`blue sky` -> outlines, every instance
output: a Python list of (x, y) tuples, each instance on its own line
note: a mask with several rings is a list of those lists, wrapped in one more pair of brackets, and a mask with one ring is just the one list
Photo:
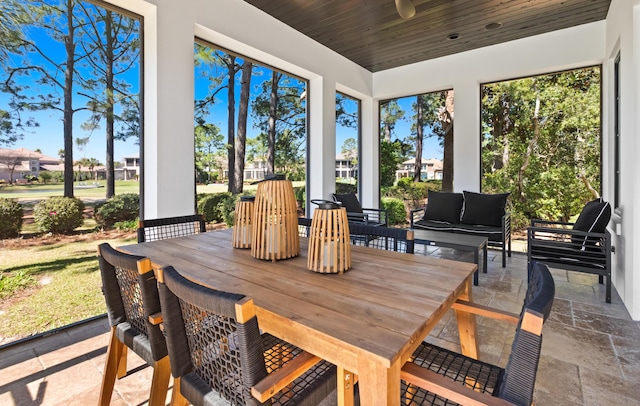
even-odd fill
[[(22, 115), (34, 118), (40, 127), (24, 129), (22, 138), (13, 145), (2, 145), (2, 147), (13, 148), (23, 147), (32, 150), (40, 149), (47, 156), (58, 157), (58, 151), (64, 148), (62, 114), (58, 109), (27, 113)], [(84, 158), (97, 158), (100, 162), (105, 163), (105, 138), (104, 125), (93, 131), (82, 129), (81, 125), (89, 118), (89, 111), (79, 111), (74, 116), (74, 160)], [(51, 39), (43, 31), (32, 29), (28, 33), (47, 53), (60, 61), (64, 59), (64, 52), (61, 44)], [(225, 137), (227, 125), (226, 92), (222, 91), (217, 94), (217, 100), (211, 111), (210, 121), (218, 126)], [(397, 100), (405, 113), (406, 118), (397, 123), (394, 134), (401, 139), (410, 135), (410, 122), (412, 97), (407, 97)], [(121, 161), (123, 157), (139, 155), (137, 140), (115, 141), (115, 161)], [(424, 158), (442, 158), (442, 151), (435, 136), (425, 138)], [(336, 130), (336, 154), (340, 152), (345, 139), (357, 136), (357, 130), (337, 125)], [(271, 71), (266, 68), (258, 68), (252, 79), (252, 97), (258, 93), (262, 82), (271, 78)], [(53, 92), (62, 99), (61, 89), (39, 86), (24, 80), (20, 83), (32, 86), (30, 94)], [(127, 73), (125, 79), (132, 85), (132, 91), (137, 91), (139, 71), (137, 66)], [(208, 83), (196, 75), (196, 96), (201, 97), (207, 90)], [(248, 135), (251, 139), (259, 133), (259, 129), (255, 128), (251, 114), (249, 114)], [(74, 108), (83, 108), (87, 100), (77, 94), (74, 98)], [(0, 108), (7, 109), (8, 95), (0, 92)], [(89, 137), (87, 145), (82, 149), (77, 146), (75, 139)], [(46, 62), (41, 58), (32, 56), (31, 62), (47, 67)], [(23, 62), (14, 56), (14, 64), (18, 66)], [(356, 109), (356, 103), (346, 103)], [(239, 102), (239, 90), (236, 95), (236, 102)]]

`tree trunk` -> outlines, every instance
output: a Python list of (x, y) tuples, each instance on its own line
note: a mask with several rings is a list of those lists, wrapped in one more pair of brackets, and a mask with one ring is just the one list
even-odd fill
[(454, 145), (454, 91), (450, 90), (446, 92), (445, 103), (445, 108), (441, 120), (443, 125), (444, 133), (443, 170), (442, 191), (453, 191), (454, 159), (454, 153), (453, 149)]
[(115, 103), (114, 96), (114, 75), (113, 71), (114, 59), (114, 54), (112, 32), (112, 11), (106, 10), (105, 26), (106, 44), (105, 60), (106, 78), (106, 100), (107, 104), (106, 109), (106, 162), (105, 166), (106, 172), (106, 198), (109, 199), (115, 195), (114, 151), (114, 107)]
[(386, 142), (390, 142), (391, 140), (391, 127), (390, 123), (386, 122), (384, 124), (384, 139)]
[(273, 70), (271, 85), (269, 113), (267, 140), (267, 148), (266, 167), (267, 173), (272, 174), (275, 172), (275, 154), (276, 132), (276, 126), (278, 102), (278, 93), (279, 81), (282, 75)]
[(227, 139), (228, 175), (228, 191), (233, 193), (235, 189), (235, 173), (234, 175), (235, 167), (235, 93), (235, 75), (236, 71), (235, 62), (235, 56), (229, 55), (228, 60), (225, 60), (229, 72), (228, 89), (228, 93), (227, 97), (228, 103), (228, 135)]
[(419, 182), (421, 178), (422, 150), (423, 150), (423, 129), (424, 125), (423, 108), (422, 100), (419, 94), (416, 101), (416, 117), (417, 115), (416, 124), (416, 138), (415, 157), (414, 176), (413, 178), (414, 182)]
[(523, 163), (520, 168), (518, 172), (518, 181), (519, 195), (523, 202), (527, 199), (524, 193), (524, 174), (530, 163), (531, 157), (533, 153), (536, 144), (539, 137), (540, 129), (539, 116), (540, 102), (539, 93), (536, 93), (536, 99), (535, 104), (534, 115), (532, 119), (533, 129), (533, 135), (527, 147)]
[(252, 62), (245, 61), (242, 66), (241, 89), (238, 117), (238, 127), (237, 136), (235, 142), (235, 156), (234, 187), (233, 194), (242, 193), (243, 189), (246, 145), (247, 122), (249, 98), (252, 72)]
[(75, 55), (74, 30), (73, 19), (73, 0), (67, 0), (67, 23), (69, 32), (64, 38), (64, 42), (66, 54), (66, 60), (64, 86), (64, 96), (63, 128), (65, 157), (64, 164), (64, 197), (74, 197), (73, 182), (74, 173), (73, 168), (73, 107), (72, 103), (73, 95), (73, 90)]

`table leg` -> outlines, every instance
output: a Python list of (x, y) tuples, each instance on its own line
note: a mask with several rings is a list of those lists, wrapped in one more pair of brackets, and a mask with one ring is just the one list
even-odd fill
[[(472, 358), (477, 359), (479, 354), (476, 338), (476, 322), (475, 315), (462, 311), (456, 309), (455, 312), (457, 320), (460, 339), (461, 349), (463, 354)], [(460, 299), (472, 302), (472, 296), (471, 275), (467, 279), (464, 292), (458, 297)]]
[(345, 406), (354, 406), (354, 385), (355, 383), (354, 374), (346, 370), (342, 367), (338, 366), (337, 369), (337, 389), (338, 405)]
[(474, 273), (473, 282), (474, 286), (478, 286), (479, 263), (479, 248), (476, 248), (474, 251), (474, 262), (478, 267)]
[(358, 379), (360, 402), (361, 406), (375, 406), (379, 405), (400, 406), (400, 372), (401, 366), (399, 360), (388, 369), (382, 365), (371, 360), (364, 359), (360, 359)]
[(487, 263), (488, 245), (488, 242), (485, 242), (484, 246), (483, 244), (483, 273), (487, 273), (488, 272)]

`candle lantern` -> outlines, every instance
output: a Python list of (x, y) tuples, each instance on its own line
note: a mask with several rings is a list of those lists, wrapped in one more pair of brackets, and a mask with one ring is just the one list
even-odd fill
[(316, 272), (325, 273), (342, 273), (350, 268), (351, 264), (351, 254), (349, 238), (350, 236), (346, 209), (342, 207), (339, 203), (323, 200), (312, 200), (311, 202), (319, 206), (314, 212), (311, 225), (308, 249), (308, 269)]
[(242, 196), (236, 204), (234, 218), (233, 239), (233, 248), (251, 248), (252, 222), (254, 208), (254, 204), (255, 196)]
[(300, 246), (298, 232), (298, 226), (297, 205), (291, 181), (285, 180), (284, 175), (270, 175), (258, 184), (255, 200), (252, 225), (251, 246), (251, 255), (255, 258), (275, 261), (294, 257), (300, 254)]

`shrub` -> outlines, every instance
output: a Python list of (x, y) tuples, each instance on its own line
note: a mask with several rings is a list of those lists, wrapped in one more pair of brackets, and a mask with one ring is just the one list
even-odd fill
[(34, 220), (42, 231), (60, 234), (65, 234), (70, 233), (76, 228), (82, 225), (84, 221), (83, 217), (84, 203), (80, 200), (76, 198), (62, 197), (52, 197), (41, 201), (35, 205), (33, 210)]
[(114, 224), (114, 228), (120, 231), (136, 231), (138, 226), (139, 219), (137, 218), (133, 220), (119, 221)]
[(41, 172), (40, 171), (39, 177), (42, 182), (42, 183), (46, 184), (52, 180), (54, 176), (51, 172), (45, 171)]
[(197, 212), (203, 215), (206, 222), (220, 222), (224, 221), (223, 210), (223, 204), (226, 199), (232, 196), (230, 192), (220, 192), (222, 193), (204, 194), (198, 201), (197, 208)]
[(404, 203), (401, 199), (393, 198), (386, 197), (382, 199), (382, 207), (387, 210), (388, 216), (388, 221), (389, 225), (400, 224), (405, 223), (407, 218), (407, 214), (405, 208)]
[(235, 210), (236, 203), (239, 199), (239, 196), (230, 195), (221, 202), (220, 209), (223, 219), (226, 225), (230, 228), (234, 226)]
[(348, 183), (336, 183), (336, 194), (338, 194), (357, 193), (357, 185)]
[(134, 221), (139, 215), (140, 208), (139, 199), (139, 195), (131, 193), (128, 194), (116, 195), (104, 203), (96, 205), (94, 211), (94, 217), (97, 223), (102, 227), (111, 228), (118, 222), (129, 221)]
[(0, 239), (13, 238), (19, 236), (22, 225), (23, 210), (22, 205), (12, 199), (0, 198)]

